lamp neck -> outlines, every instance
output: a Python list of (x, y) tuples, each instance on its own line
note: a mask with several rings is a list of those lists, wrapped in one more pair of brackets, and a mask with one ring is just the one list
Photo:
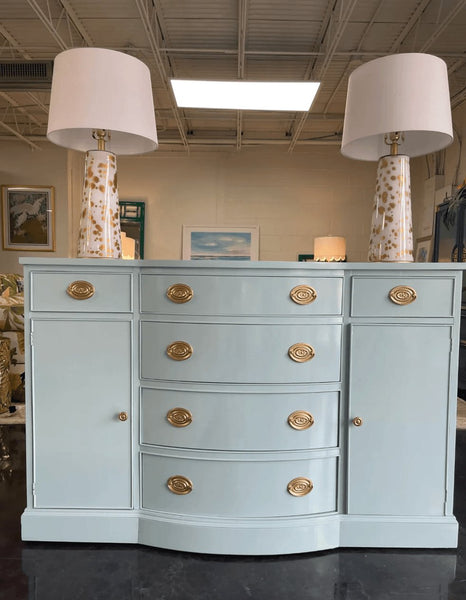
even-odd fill
[(404, 141), (404, 135), (400, 132), (391, 132), (390, 134), (386, 134), (384, 139), (385, 143), (390, 146), (390, 155), (394, 156), (398, 155), (398, 148), (400, 144)]
[(105, 151), (105, 145), (106, 141), (110, 138), (108, 131), (103, 129), (96, 129), (98, 130), (93, 130), (92, 136), (96, 141), (97, 139), (97, 149), (100, 151)]

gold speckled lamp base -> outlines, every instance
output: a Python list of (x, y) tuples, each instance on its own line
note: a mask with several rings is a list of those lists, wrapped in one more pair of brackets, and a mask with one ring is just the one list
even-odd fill
[(380, 158), (378, 165), (376, 189), (372, 220), (368, 259), (370, 261), (395, 262), (413, 262), (413, 245), (411, 203), (409, 157), (405, 155), (388, 155)]
[(86, 159), (82, 207), (80, 218), (80, 226), (77, 256), (83, 258), (121, 258), (121, 239), (117, 182), (116, 159), (115, 154), (102, 150), (92, 150), (87, 152)]

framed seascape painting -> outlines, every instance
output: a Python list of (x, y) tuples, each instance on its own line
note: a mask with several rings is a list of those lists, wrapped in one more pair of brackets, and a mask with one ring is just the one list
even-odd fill
[(53, 252), (55, 248), (54, 203), (54, 188), (49, 186), (4, 186), (2, 188), (2, 221), (3, 249), (21, 251), (46, 251)]
[(254, 261), (259, 259), (259, 226), (247, 227), (205, 227), (183, 226), (183, 236), (182, 259), (187, 260), (211, 260)]

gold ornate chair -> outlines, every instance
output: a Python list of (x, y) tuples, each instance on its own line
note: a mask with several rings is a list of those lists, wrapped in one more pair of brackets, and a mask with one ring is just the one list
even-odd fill
[(0, 274), (0, 398), (0, 413), (8, 410), (11, 401), (16, 402), (24, 402), (24, 299), (23, 276), (16, 274)]

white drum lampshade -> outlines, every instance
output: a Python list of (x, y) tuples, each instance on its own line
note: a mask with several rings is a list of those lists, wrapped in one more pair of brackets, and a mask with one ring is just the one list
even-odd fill
[(452, 142), (453, 136), (447, 68), (444, 61), (432, 55), (417, 53), (391, 55), (373, 60), (357, 68), (349, 78), (341, 152), (348, 157), (361, 160), (379, 161), (369, 249), (369, 261), (408, 262), (413, 261), (413, 252), (409, 157), (428, 154), (444, 148)]
[(146, 65), (136, 58), (121, 52), (98, 48), (78, 48), (62, 52), (55, 57), (47, 135), (48, 139), (57, 145), (86, 152), (86, 162), (78, 247), (78, 257), (121, 258), (121, 235), (120, 231), (116, 163), (116, 154), (138, 154), (153, 151), (158, 145), (150, 73)]
[(341, 262), (346, 260), (346, 241), (344, 237), (336, 236), (332, 236), (327, 236), (314, 238), (314, 261), (321, 262)]

